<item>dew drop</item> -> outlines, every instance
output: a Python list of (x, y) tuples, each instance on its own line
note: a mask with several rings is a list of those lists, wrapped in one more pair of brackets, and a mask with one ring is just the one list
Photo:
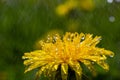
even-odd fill
[(28, 57), (22, 57), (22, 59), (28, 59)]
[(58, 48), (54, 49), (57, 51), (58, 51)]
[(111, 53), (110, 56), (111, 58), (114, 57), (114, 53)]
[(68, 41), (70, 41), (70, 38), (67, 38)]
[(95, 62), (90, 62), (93, 64), (95, 64)]
[(74, 34), (72, 32), (71, 37), (74, 37)]
[(50, 40), (50, 36), (48, 35), (46, 42), (49, 42)]
[(83, 36), (80, 41), (80, 42), (84, 41), (85, 37)]
[(101, 41), (102, 39), (103, 38), (98, 38), (98, 41)]
[(110, 55), (111, 58), (115, 56), (114, 55)]
[(84, 35), (81, 39), (85, 40), (83, 39), (85, 39)]
[(32, 64), (34, 62), (29, 62)]
[(47, 43), (52, 42), (52, 38), (49, 34), (47, 37), (46, 43), (47, 41)]
[(53, 36), (53, 39), (57, 40), (59, 38), (57, 36)]
[(58, 38), (57, 34), (53, 36), (53, 43), (55, 43), (58, 39)]
[(32, 68), (28, 68), (27, 71), (30, 71), (31, 69)]

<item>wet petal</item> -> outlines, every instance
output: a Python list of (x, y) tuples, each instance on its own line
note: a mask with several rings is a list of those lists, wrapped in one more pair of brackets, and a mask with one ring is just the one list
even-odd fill
[(61, 74), (62, 80), (67, 80), (68, 72), (68, 64), (64, 63), (62, 63), (61, 66)]

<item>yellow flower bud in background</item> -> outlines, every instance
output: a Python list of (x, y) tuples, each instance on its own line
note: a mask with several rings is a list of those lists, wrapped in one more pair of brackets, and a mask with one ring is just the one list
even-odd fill
[(79, 2), (80, 4), (79, 5), (82, 10), (90, 11), (94, 9), (95, 5), (93, 0), (80, 0)]
[(94, 9), (95, 5), (93, 0), (66, 0), (66, 2), (57, 6), (56, 11), (57, 14), (61, 16), (68, 14), (71, 10), (75, 9), (80, 8), (81, 10), (90, 11)]
[(59, 5), (56, 9), (56, 13), (59, 15), (64, 15), (68, 14), (69, 10), (69, 7), (66, 5), (63, 4)]
[(61, 15), (65, 15), (69, 13), (69, 11), (77, 7), (77, 2), (73, 0), (69, 0), (67, 1), (63, 4), (61, 4), (56, 8), (56, 12), (57, 14), (63, 16)]

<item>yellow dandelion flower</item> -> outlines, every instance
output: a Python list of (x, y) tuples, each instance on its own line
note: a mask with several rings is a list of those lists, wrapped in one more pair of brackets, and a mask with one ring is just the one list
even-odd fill
[(94, 0), (67, 0), (62, 4), (58, 5), (55, 10), (58, 15), (62, 16), (68, 14), (71, 10), (78, 9), (85, 10), (86, 11), (90, 11), (94, 9), (95, 5)]
[(67, 1), (63, 4), (59, 4), (61, 5), (57, 6), (56, 10), (56, 13), (61, 16), (68, 14), (69, 12), (70, 11), (78, 6), (77, 4), (79, 4), (75, 1), (73, 0), (69, 0)]
[(69, 10), (69, 7), (66, 5), (63, 4), (59, 5), (56, 9), (56, 13), (59, 15), (64, 15), (68, 14)]
[(53, 80), (55, 80), (54, 78), (59, 67), (60, 67), (61, 75), (62, 80), (67, 80), (68, 74), (68, 68), (69, 68), (75, 72), (76, 76), (76, 80), (80, 80), (82, 76), (82, 69), (80, 63), (82, 63), (85, 65), (92, 71), (94, 70), (94, 67), (92, 63), (94, 62), (101, 66), (103, 68), (107, 70), (109, 70), (109, 67), (107, 63), (105, 63), (105, 60), (108, 58), (105, 56), (112, 56), (115, 54), (111, 51), (103, 49), (105, 48), (99, 48), (95, 46), (100, 42), (101, 37), (99, 36), (93, 37), (92, 34), (84, 34), (82, 33), (78, 34), (77, 32), (73, 33), (68, 32), (62, 37), (61, 38), (59, 34), (55, 34), (54, 36), (49, 36), (47, 40), (45, 41), (40, 40), (41, 48), (42, 49), (34, 51), (29, 53), (25, 53), (23, 57), (21, 58), (25, 59), (24, 64), (27, 67), (25, 71), (26, 72), (30, 71), (34, 69), (38, 68), (36, 75), (39, 76), (42, 74), (46, 75), (47, 76)]
[(90, 11), (94, 9), (95, 5), (94, 0), (82, 0), (78, 3), (80, 3), (80, 6), (82, 10)]

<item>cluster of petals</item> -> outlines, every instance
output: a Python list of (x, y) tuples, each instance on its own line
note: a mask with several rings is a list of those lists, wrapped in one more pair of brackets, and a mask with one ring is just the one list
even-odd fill
[(82, 63), (94, 74), (95, 68), (94, 70), (93, 62), (97, 64), (103, 68), (103, 69), (108, 70), (109, 70), (109, 66), (108, 65), (105, 61), (107, 58), (107, 56), (113, 56), (114, 54), (112, 51), (108, 50), (106, 50), (103, 48), (96, 47), (96, 45), (100, 42), (101, 38), (100, 36), (95, 36), (94, 38), (92, 34), (88, 34), (80, 33), (80, 34), (76, 32), (74, 33), (66, 32), (66, 34), (65, 35), (61, 37), (59, 34), (55, 34), (54, 36), (48, 36), (47, 40), (46, 41), (42, 40), (40, 42), (41, 49), (40, 50), (36, 50), (32, 52), (27, 53), (26, 52), (22, 58), (26, 60), (24, 60), (24, 65), (27, 67), (25, 71), (26, 72), (30, 71), (37, 68), (38, 70), (36, 73), (37, 76), (39, 76), (42, 74), (49, 77), (49, 79), (54, 80), (57, 71), (60, 66), (60, 68), (61, 76), (62, 80), (67, 80), (68, 78), (68, 72), (69, 68), (74, 71), (76, 76), (76, 80), (80, 80), (82, 76), (82, 70), (81, 63)]

